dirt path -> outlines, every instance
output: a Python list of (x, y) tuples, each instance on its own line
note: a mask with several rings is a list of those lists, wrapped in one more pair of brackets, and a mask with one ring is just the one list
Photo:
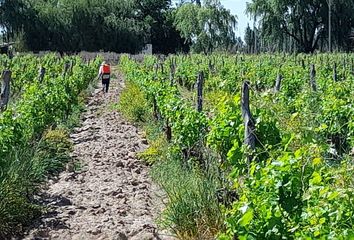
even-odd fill
[(157, 232), (154, 220), (157, 215), (155, 211), (156, 207), (153, 200), (154, 189), (148, 175), (148, 168), (136, 158), (136, 153), (147, 147), (147, 142), (142, 137), (138, 129), (124, 120), (119, 113), (109, 108), (110, 103), (116, 102), (123, 84), (122, 78), (118, 75), (118, 79), (112, 79), (110, 92), (105, 96), (97, 89), (89, 101), (87, 109), (83, 116), (82, 127), (75, 130), (71, 137), (74, 144), (73, 157), (78, 159), (84, 167), (78, 172), (74, 172), (70, 169), (60, 175), (57, 182), (51, 181), (47, 189), (42, 196), (42, 200), (49, 209), (48, 213), (41, 219), (36, 229), (31, 231), (25, 239), (63, 239), (67, 240), (107, 239), (124, 240), (173, 239)]

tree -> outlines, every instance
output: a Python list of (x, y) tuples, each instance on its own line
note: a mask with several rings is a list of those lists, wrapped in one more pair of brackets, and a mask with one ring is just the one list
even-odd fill
[(199, 52), (209, 53), (217, 49), (223, 50), (227, 49), (235, 44), (235, 30), (237, 22), (236, 16), (232, 15), (229, 10), (225, 9), (221, 4), (219, 0), (206, 0), (203, 5), (188, 3), (183, 4), (176, 10), (175, 25), (177, 29), (186, 40), (192, 43), (192, 47), (194, 51)]
[(236, 53), (243, 52), (246, 50), (244, 49), (245, 47), (244, 43), (241, 37), (237, 37), (234, 45), (230, 50), (231, 53), (235, 54)]
[(254, 46), (254, 35), (253, 31), (250, 27), (248, 23), (246, 30), (245, 31), (244, 41), (245, 39), (246, 48), (247, 53), (251, 53)]
[(150, 27), (149, 41), (153, 46), (153, 52), (165, 54), (170, 53), (174, 53), (177, 51), (181, 51), (188, 50), (188, 46), (184, 44), (185, 40), (181, 37), (179, 33), (173, 25), (174, 18), (174, 14), (171, 8), (171, 0), (136, 0), (137, 5), (139, 10), (139, 19), (144, 22), (148, 23)]
[(192, 3), (196, 3), (196, 5), (201, 6), (201, 0), (179, 0), (179, 4), (182, 5), (189, 2)]
[(22, 23), (26, 21), (27, 20), (25, 12), (26, 12), (26, 7), (23, 1), (24, 0), (0, 0), (0, 27), (4, 30), (4, 34), (9, 41), (9, 37), (13, 37), (15, 32), (21, 29), (22, 25)]
[(155, 52), (164, 53), (174, 52), (185, 48), (184, 41), (173, 25), (173, 17), (170, 0), (74, 0), (0, 0), (0, 24), (11, 38), (20, 34), (25, 46), (34, 51), (45, 50), (77, 52), (81, 50), (96, 51), (102, 50), (107, 51), (138, 53), (146, 43), (153, 43)]
[(324, 24), (323, 20), (320, 16), (320, 12), (323, 11), (323, 0), (297, 0), (293, 1), (287, 0), (283, 1), (277, 0), (278, 1), (264, 0), (253, 0), (247, 7), (247, 11), (252, 15), (260, 19), (264, 31), (269, 35), (276, 35), (280, 31), (292, 36), (302, 49), (301, 50), (305, 52), (313, 52), (315, 49), (320, 36), (324, 29), (323, 24)]
[[(329, 6), (326, 0), (254, 0), (247, 5), (247, 12), (258, 19), (262, 27), (263, 35), (270, 36), (280, 41), (284, 38), (284, 34), (291, 37), (293, 41), (295, 41), (298, 48), (301, 52), (310, 53), (314, 52), (318, 47), (319, 41), (328, 35), (329, 29), (328, 19), (329, 15)], [(353, 24), (354, 5), (353, 1), (337, 0), (332, 0), (332, 16), (333, 20), (332, 25), (337, 24), (333, 34), (338, 45), (343, 46), (347, 44), (349, 40), (349, 34)]]
[(334, 45), (338, 47), (336, 48), (339, 50), (349, 51), (351, 48), (351, 33), (354, 28), (354, 1), (342, 0), (332, 0), (332, 33), (334, 41)]

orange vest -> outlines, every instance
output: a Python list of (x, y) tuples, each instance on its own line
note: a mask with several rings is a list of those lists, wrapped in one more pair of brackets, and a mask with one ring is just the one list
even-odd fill
[(102, 73), (105, 74), (110, 74), (111, 70), (110, 69), (110, 65), (106, 64), (104, 66), (103, 64)]

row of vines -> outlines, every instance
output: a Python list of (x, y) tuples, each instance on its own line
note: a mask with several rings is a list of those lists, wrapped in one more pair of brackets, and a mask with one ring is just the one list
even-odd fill
[[(219, 173), (222, 178), (222, 188), (228, 189), (219, 203), (223, 214), (223, 224), (216, 230), (214, 235), (222, 239), (354, 239), (354, 178), (352, 177), (354, 148), (354, 56), (345, 54), (323, 55), (307, 55), (287, 56), (283, 55), (239, 56), (215, 55), (207, 56), (201, 55), (173, 56), (163, 59), (156, 57), (146, 57), (143, 62), (134, 61), (127, 56), (122, 58), (120, 66), (129, 82), (138, 86), (144, 94), (156, 119), (163, 123), (166, 135), (171, 144), (170, 151), (179, 153), (182, 165), (191, 165), (202, 174), (208, 167), (207, 156), (201, 151), (217, 156)], [(255, 146), (245, 144), (245, 124), (241, 106), (244, 100), (242, 89), (246, 82), (250, 90), (249, 95), (250, 110), (254, 128), (251, 134), (255, 139)], [(177, 233), (183, 230), (172, 224), (172, 231)], [(197, 80), (202, 78), (204, 85), (197, 84)], [(226, 201), (231, 192), (235, 197)], [(195, 219), (197, 226), (202, 221)], [(174, 199), (170, 199), (170, 204), (174, 204)], [(203, 87), (202, 95), (199, 87)]]
[[(29, 56), (17, 56), (10, 60), (5, 56), (0, 56), (0, 65), (4, 76), (5, 72), (10, 73), (11, 78), (9, 85), (10, 100), (0, 114), (0, 238), (5, 238), (22, 231), (22, 226), (30, 223), (32, 219), (40, 213), (41, 209), (34, 202), (33, 195), (38, 190), (40, 184), (48, 174), (54, 173), (64, 166), (64, 156), (58, 157), (61, 149), (70, 145), (60, 133), (53, 131), (60, 125), (65, 123), (79, 103), (81, 94), (95, 77), (98, 64), (98, 60), (86, 63), (77, 57), (71, 57), (59, 58), (52, 53), (43, 57)], [(49, 140), (51, 146), (46, 146)]]

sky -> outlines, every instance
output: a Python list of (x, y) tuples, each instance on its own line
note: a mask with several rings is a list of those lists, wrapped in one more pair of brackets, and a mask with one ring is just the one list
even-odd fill
[(237, 28), (236, 33), (237, 36), (241, 36), (242, 38), (243, 39), (245, 31), (246, 28), (248, 23), (251, 23), (249, 16), (247, 16), (245, 12), (246, 8), (246, 2), (249, 2), (249, 0), (221, 0), (221, 2), (224, 6), (225, 8), (230, 9), (231, 13), (237, 15), (238, 19), (238, 24)]

